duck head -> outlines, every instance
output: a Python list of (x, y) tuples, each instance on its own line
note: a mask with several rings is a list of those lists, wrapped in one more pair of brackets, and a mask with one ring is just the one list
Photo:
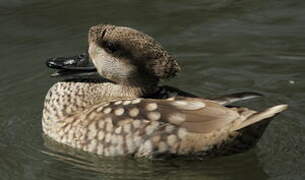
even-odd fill
[(97, 25), (90, 28), (88, 38), (89, 47), (88, 51), (89, 55), (99, 74), (104, 77), (116, 83), (132, 86), (144, 86), (157, 84), (160, 79), (167, 79), (175, 76), (180, 69), (180, 68), (175, 59), (164, 50), (158, 42), (148, 35), (131, 28), (111, 25)]
[(130, 86), (149, 88), (156, 86), (161, 79), (168, 79), (175, 76), (180, 70), (180, 68), (174, 57), (170, 56), (167, 51), (163, 49), (161, 45), (150, 36), (141, 32), (131, 28), (111, 25), (102, 25), (104, 24), (91, 27), (89, 31), (88, 38), (89, 47), (88, 52), (78, 56), (50, 58), (46, 63), (49, 68), (57, 69), (57, 72), (52, 74), (53, 77), (61, 76), (75, 79), (91, 79), (102, 78), (114, 83)]

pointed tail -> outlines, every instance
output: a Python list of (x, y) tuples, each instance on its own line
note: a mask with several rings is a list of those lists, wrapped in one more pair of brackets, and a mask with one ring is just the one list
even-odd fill
[(267, 119), (274, 116), (279, 113), (287, 109), (289, 105), (284, 104), (280, 105), (274, 106), (265, 110), (264, 111), (255, 113), (250, 116), (240, 124), (232, 130), (238, 130), (248, 126), (252, 124), (254, 124), (262, 120)]

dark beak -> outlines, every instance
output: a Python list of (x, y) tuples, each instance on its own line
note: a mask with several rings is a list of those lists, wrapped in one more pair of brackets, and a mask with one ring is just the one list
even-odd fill
[(83, 53), (83, 54), (76, 56), (65, 57), (61, 57), (49, 58), (46, 62), (46, 64), (49, 68), (58, 70), (55, 73), (51, 74), (51, 77), (66, 76), (76, 77), (98, 75), (96, 68), (91, 63), (89, 60), (89, 57), (87, 53)]

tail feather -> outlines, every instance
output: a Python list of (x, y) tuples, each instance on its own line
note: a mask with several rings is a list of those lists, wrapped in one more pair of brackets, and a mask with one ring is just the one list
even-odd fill
[(258, 122), (264, 119), (266, 119), (272, 117), (281, 112), (287, 109), (288, 107), (288, 105), (284, 104), (280, 105), (278, 105), (267, 109), (261, 112), (256, 113), (247, 118), (247, 119), (240, 124), (232, 130), (237, 130), (241, 129), (250, 125)]
[(231, 104), (235, 102), (251, 99), (260, 97), (264, 96), (262, 94), (254, 92), (240, 92), (242, 93), (237, 93), (225, 95), (220, 97), (215, 98), (211, 99), (219, 104), (224, 105), (226, 105)]

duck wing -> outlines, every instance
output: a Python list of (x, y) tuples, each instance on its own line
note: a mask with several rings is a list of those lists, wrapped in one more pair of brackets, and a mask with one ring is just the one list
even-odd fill
[(259, 113), (253, 110), (246, 108), (227, 108), (213, 101), (204, 99), (195, 98), (175, 97), (177, 98), (163, 99), (143, 99), (139, 98), (134, 100), (117, 101), (111, 102), (110, 104), (94, 106), (96, 107), (92, 110), (104, 108), (103, 109), (104, 114), (101, 114), (102, 117), (111, 117), (114, 122), (119, 122), (120, 125), (123, 122), (130, 122), (133, 120), (154, 121), (158, 121), (163, 123), (172, 124), (176, 126), (186, 128), (189, 132), (198, 133), (210, 133), (222, 129), (229, 129), (236, 130), (272, 116), (286, 109), (287, 105), (283, 105), (277, 108), (271, 108)]

